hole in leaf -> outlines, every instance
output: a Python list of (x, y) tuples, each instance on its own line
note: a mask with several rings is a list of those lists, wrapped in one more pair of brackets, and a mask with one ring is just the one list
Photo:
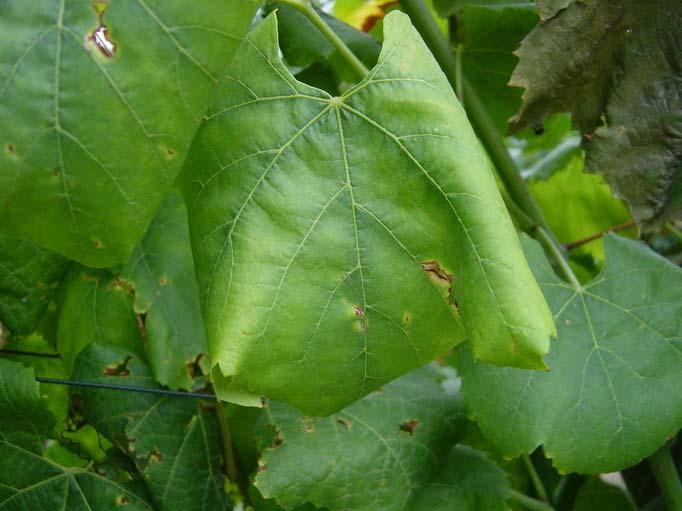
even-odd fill
[(103, 19), (105, 13), (108, 7), (108, 2), (104, 1), (96, 1), (92, 4), (98, 17), (99, 25), (88, 35), (87, 40), (94, 44), (94, 45), (104, 57), (110, 58), (114, 57), (117, 50), (117, 46), (111, 39), (109, 35), (108, 27), (104, 24)]

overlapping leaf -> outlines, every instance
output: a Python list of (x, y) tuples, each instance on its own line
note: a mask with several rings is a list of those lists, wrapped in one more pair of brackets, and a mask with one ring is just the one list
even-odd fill
[(554, 312), (559, 334), (546, 361), (551, 370), (545, 373), (498, 367), (473, 362), (469, 354), (463, 356), (461, 366), (464, 394), (471, 413), (486, 436), (502, 454), (513, 457), (543, 444), (546, 453), (560, 470), (593, 473), (613, 471), (632, 465), (653, 452), (682, 427), (682, 336), (682, 271), (638, 242), (611, 235), (605, 239), (606, 259), (602, 273), (582, 288), (575, 289), (562, 281), (553, 273), (537, 244), (529, 242), (528, 252), (534, 272)]
[(133, 307), (134, 293), (129, 284), (115, 277), (105, 270), (95, 270), (83, 268), (73, 270), (67, 277), (60, 291), (58, 324), (57, 329), (57, 346), (68, 372), (72, 371), (75, 358), (82, 349), (92, 342), (98, 342), (123, 347), (134, 353), (144, 355), (144, 348), (140, 318), (136, 318)]
[(552, 319), (520, 249), (518, 239), (500, 197), (487, 159), (441, 71), (405, 15), (395, 12), (385, 18), (386, 38), (379, 61), (368, 77), (339, 98), (296, 81), (280, 61), (275, 16), (270, 16), (252, 32), (231, 65), (231, 75), (224, 81), (191, 150), (183, 180), (197, 274), (212, 361), (220, 367), (216, 379), (221, 397), (235, 400), (237, 393), (249, 392), (283, 400), (315, 415), (333, 412), (413, 368), (426, 363), (464, 338), (457, 311), (478, 357), (495, 363), (540, 368), (553, 330)]
[(192, 136), (219, 76), (249, 25), (258, 3), (254, 0), (229, 0), (217, 8), (211, 0), (194, 1), (190, 10), (184, 2), (172, 0), (84, 1), (44, 0), (27, 2), (15, 0), (0, 5), (0, 174), (2, 229), (91, 266), (104, 267), (126, 261), (180, 168)]
[(511, 124), (514, 129), (541, 123), (544, 116), (551, 112), (570, 111), (576, 124), (585, 136), (586, 170), (603, 174), (616, 194), (624, 198), (638, 221), (653, 225), (682, 216), (682, 135), (682, 105), (680, 93), (682, 89), (682, 52), (679, 47), (682, 36), (682, 13), (676, 0), (668, 0), (652, 5), (634, 0), (602, 0), (591, 2), (562, 0), (556, 1), (538, 1), (543, 21), (525, 40), (519, 52), (520, 60), (510, 83), (525, 88), (523, 105)]
[(37, 326), (45, 311), (50, 296), (55, 286), (67, 269), (67, 261), (57, 254), (40, 248), (28, 241), (0, 235), (0, 322), (15, 334), (26, 334), (32, 332)]
[(133, 485), (107, 479), (93, 472), (71, 467), (65, 468), (45, 458), (43, 448), (45, 438), (51, 430), (56, 421), (38, 394), (38, 385), (33, 378), (33, 371), (18, 364), (0, 359), (0, 511), (52, 511), (59, 509), (74, 511), (86, 511), (96, 509), (113, 509), (125, 505), (125, 510), (136, 511), (152, 509)]
[(308, 502), (331, 511), (338, 510), (388, 511), (411, 509), (411, 502), (436, 468), (442, 453), (448, 452), (464, 423), (463, 408), (458, 397), (444, 391), (440, 381), (443, 377), (436, 367), (424, 367), (411, 373), (333, 415), (323, 418), (306, 417), (287, 405), (272, 402), (265, 412), (266, 426), (275, 430), (274, 439), (268, 436), (260, 468), (256, 478), (256, 485), (265, 497), (274, 497), (286, 510)]
[(157, 381), (175, 388), (191, 388), (193, 377), (190, 369), (197, 358), (207, 353), (207, 349), (200, 309), (198, 292), (195, 278), (187, 224), (186, 210), (179, 193), (172, 192), (164, 201), (143, 239), (135, 249), (128, 264), (122, 271), (120, 277), (131, 284), (134, 290), (136, 314), (145, 314), (144, 322), (147, 358)]
[[(79, 389), (72, 391), (88, 422), (131, 457), (142, 474), (155, 503), (160, 510), (211, 511), (225, 508), (226, 495), (223, 489), (223, 477), (220, 470), (220, 448), (217, 423), (211, 414), (202, 410), (196, 400), (127, 392), (112, 391), (103, 399), (102, 390)], [(106, 346), (96, 343), (85, 348), (78, 356), (73, 378), (83, 381), (149, 387), (156, 387), (149, 369), (141, 358), (115, 346)]]

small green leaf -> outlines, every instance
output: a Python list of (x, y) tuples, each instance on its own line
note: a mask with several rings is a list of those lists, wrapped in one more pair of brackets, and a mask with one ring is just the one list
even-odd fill
[(46, 309), (51, 292), (64, 274), (68, 264), (66, 260), (57, 254), (40, 248), (28, 241), (0, 235), (0, 322), (15, 334), (27, 334), (35, 330)]
[(83, 511), (113, 509), (125, 504), (127, 511), (151, 511), (152, 507), (141, 498), (137, 489), (128, 483), (119, 483), (88, 471), (73, 467), (64, 467), (44, 457), (44, 441), (56, 422), (38, 393), (38, 386), (33, 377), (33, 371), (19, 364), (0, 359), (0, 511), (53, 511), (58, 510)]
[(435, 358), (465, 338), (459, 315), (478, 357), (495, 363), (540, 369), (554, 329), (549, 310), (529, 270), (486, 157), (441, 70), (405, 15), (394, 11), (385, 20), (386, 36), (379, 62), (367, 78), (338, 98), (296, 81), (280, 60), (275, 16), (268, 17), (248, 37), (231, 66), (232, 75), (225, 80), (193, 144), (183, 178), (197, 275), (212, 362), (219, 367), (214, 373), (220, 395), (229, 401), (239, 393), (252, 393), (286, 401), (310, 414), (327, 414), (337, 410), (404, 373)]
[(554, 312), (559, 334), (546, 361), (551, 370), (545, 373), (498, 367), (474, 362), (468, 353), (463, 353), (460, 365), (463, 392), (470, 412), (486, 436), (503, 455), (510, 457), (533, 451), (540, 443), (559, 471), (593, 473), (616, 471), (634, 464), (652, 453), (682, 427), (682, 336), (682, 271), (641, 243), (610, 235), (605, 238), (606, 258), (601, 274), (582, 288), (574, 289), (554, 274), (537, 243), (527, 240), (527, 252), (533, 269)]
[(93, 342), (120, 346), (140, 355), (144, 355), (144, 348), (140, 325), (136, 319), (133, 307), (133, 291), (129, 284), (103, 270), (80, 268), (72, 271), (66, 278), (60, 291), (59, 304), (59, 313), (57, 329), (57, 347), (68, 373), (72, 371), (75, 357), (84, 347)]
[(0, 175), (2, 229), (90, 266), (103, 267), (126, 261), (181, 167), (190, 142), (219, 76), (249, 25), (258, 4), (255, 0), (227, 0), (216, 7), (212, 0), (196, 0), (190, 8), (180, 0), (90, 1), (43, 0), (29, 2), (14, 0), (3, 2), (0, 8)]
[(290, 509), (307, 502), (331, 510), (385, 511), (413, 509), (408, 505), (436, 468), (440, 453), (448, 451), (463, 427), (464, 417), (461, 402), (456, 396), (446, 392), (441, 383), (443, 375), (437, 368), (430, 366), (414, 371), (333, 415), (323, 418), (306, 417), (287, 405), (273, 402), (265, 410), (265, 427), (274, 430), (275, 436), (267, 435), (261, 440), (264, 451), (255, 484), (266, 498), (274, 498), (283, 508)]
[[(127, 392), (80, 388), (71, 390), (87, 421), (133, 459), (159, 509), (163, 511), (211, 511), (225, 508), (226, 499), (220, 467), (220, 448), (217, 423), (211, 414), (202, 410), (197, 400)], [(158, 388), (149, 369), (142, 359), (118, 347), (93, 343), (84, 349), (77, 358), (74, 378), (82, 381)]]
[(540, 123), (548, 113), (569, 111), (573, 113), (573, 121), (584, 135), (587, 171), (603, 174), (616, 195), (627, 201), (635, 219), (649, 226), (656, 226), (670, 219), (682, 218), (682, 179), (680, 172), (682, 157), (682, 105), (679, 92), (682, 79), (682, 54), (679, 50), (679, 42), (682, 37), (682, 11), (677, 0), (665, 0), (652, 5), (646, 2), (614, 0), (580, 1), (557, 0), (538, 2), (543, 20), (524, 41), (518, 53), (520, 60), (509, 84), (525, 88), (522, 107), (511, 121), (512, 130)]
[(198, 357), (206, 354), (207, 350), (190, 245), (186, 209), (178, 192), (172, 192), (164, 201), (140, 244), (136, 247), (127, 266), (122, 271), (120, 277), (134, 287), (135, 313), (145, 315), (146, 348), (147, 358), (156, 380), (162, 384), (175, 388), (191, 388), (194, 377), (190, 369)]
[(635, 511), (636, 508), (627, 494), (622, 488), (606, 483), (597, 477), (590, 477), (579, 489), (572, 511)]
[(508, 507), (505, 503), (509, 486), (504, 471), (482, 453), (466, 446), (456, 446), (441, 460), (442, 466), (438, 471), (421, 490), (409, 510), (414, 511), (430, 511), (450, 509), (461, 511), (507, 511)]

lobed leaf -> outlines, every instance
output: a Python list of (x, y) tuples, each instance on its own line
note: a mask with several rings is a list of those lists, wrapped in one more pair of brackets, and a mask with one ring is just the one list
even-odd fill
[(518, 53), (520, 60), (509, 84), (525, 88), (521, 109), (510, 121), (512, 130), (540, 123), (548, 113), (567, 111), (573, 112), (573, 121), (583, 134), (586, 153), (586, 170), (603, 174), (615, 193), (627, 201), (635, 219), (650, 227), (682, 216), (682, 180), (680, 173), (682, 158), (682, 110), (680, 95), (682, 80), (682, 52), (679, 47), (682, 36), (682, 13), (676, 0), (657, 2), (654, 8), (646, 2), (614, 0), (582, 1), (568, 0), (538, 1), (543, 20), (524, 41)]
[(193, 1), (191, 10), (179, 0), (136, 0), (118, 1), (14, 0), (2, 2), (0, 13), (0, 173), (2, 230), (91, 266), (106, 267), (127, 260), (182, 165), (187, 149), (219, 76), (248, 27), (258, 4), (255, 0), (229, 0), (216, 9), (212, 0)]
[(275, 16), (268, 17), (246, 38), (193, 144), (182, 181), (188, 212), (197, 275), (217, 391), (223, 399), (248, 401), (248, 394), (263, 395), (288, 402), (311, 414), (330, 414), (404, 373), (435, 358), (465, 338), (462, 323), (478, 357), (495, 363), (540, 369), (554, 329), (547, 306), (527, 266), (515, 232), (495, 184), (490, 165), (441, 70), (405, 16), (398, 12), (387, 15), (385, 41), (379, 61), (367, 78), (338, 98), (295, 80), (280, 60)]
[(605, 238), (606, 259), (601, 274), (585, 286), (575, 289), (555, 276), (536, 242), (525, 241), (531, 265), (555, 314), (559, 336), (546, 360), (551, 370), (546, 373), (499, 367), (474, 362), (468, 352), (463, 354), (460, 366), (464, 396), (471, 414), (485, 435), (502, 454), (511, 457), (534, 450), (540, 443), (559, 471), (567, 472), (594, 473), (616, 471), (634, 464), (652, 453), (682, 427), (682, 398), (679, 391), (682, 380), (682, 270), (638, 242), (610, 235)]
[(275, 431), (274, 439), (267, 435), (261, 441), (264, 450), (255, 484), (266, 498), (274, 497), (278, 504), (289, 510), (307, 502), (331, 510), (380, 510), (384, 511), (413, 509), (410, 503), (436, 469), (442, 452), (447, 452), (461, 430), (464, 422), (462, 405), (457, 397), (445, 391), (441, 383), (443, 376), (437, 368), (430, 366), (416, 370), (333, 415), (323, 418), (307, 417), (285, 404), (272, 402), (265, 410), (265, 426)]

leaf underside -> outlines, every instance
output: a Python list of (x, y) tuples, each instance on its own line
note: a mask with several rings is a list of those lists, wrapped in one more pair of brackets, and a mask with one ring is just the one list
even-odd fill
[(468, 336), (478, 357), (499, 364), (542, 368), (553, 326), (547, 306), (530, 272), (492, 175), (490, 165), (447, 81), (406, 16), (396, 11), (385, 18), (385, 41), (379, 61), (367, 78), (338, 98), (294, 80), (279, 58), (276, 19), (272, 14), (253, 31), (241, 47), (192, 146), (182, 180), (210, 353), (218, 374), (217, 390), (224, 399), (242, 400), (245, 392), (290, 402), (310, 414), (329, 414), (413, 368), (425, 364)]
[(542, 373), (474, 363), (470, 355), (464, 354), (460, 368), (465, 398), (471, 414), (487, 437), (502, 454), (511, 457), (533, 451), (540, 443), (558, 469), (564, 472), (595, 473), (615, 471), (632, 465), (651, 454), (682, 427), (682, 336), (682, 271), (638, 242), (610, 235), (605, 239), (606, 259), (602, 273), (577, 291), (554, 275), (537, 243), (528, 241), (528, 253), (532, 268), (555, 314), (558, 336), (547, 359), (551, 371)]

